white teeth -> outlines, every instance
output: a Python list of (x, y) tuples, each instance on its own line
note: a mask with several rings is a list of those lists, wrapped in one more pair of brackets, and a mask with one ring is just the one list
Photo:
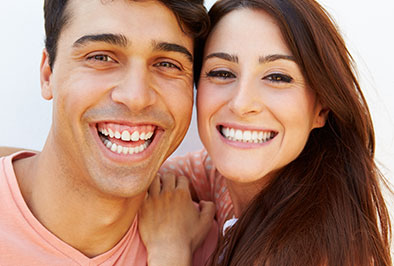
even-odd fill
[(233, 137), (232, 138), (235, 136), (235, 130), (234, 129), (230, 129), (229, 133), (229, 137)]
[(146, 140), (151, 138), (153, 136), (153, 132), (148, 132), (148, 134), (147, 132), (145, 136)]
[(111, 149), (112, 145), (113, 144), (109, 141), (105, 144), (107, 148)]
[(242, 140), (243, 136), (242, 131), (240, 130), (236, 130), (235, 133), (235, 139), (238, 140)]
[(109, 135), (107, 130), (105, 129), (99, 129), (99, 133), (100, 131), (102, 135), (103, 133), (104, 136), (108, 136)]
[(245, 140), (249, 142), (251, 139), (252, 135), (251, 131), (244, 131), (243, 136), (243, 140)]
[(111, 151), (116, 152), (117, 150), (117, 144), (113, 143), (115, 144), (112, 144)]
[(110, 129), (108, 129), (109, 136), (112, 138), (114, 137), (114, 134), (112, 130)]
[(229, 128), (224, 128), (223, 133), (226, 137), (229, 137), (230, 133), (230, 132)]
[(138, 141), (139, 139), (139, 134), (136, 130), (131, 136), (131, 140), (134, 141)]
[(113, 143), (107, 139), (103, 138), (101, 138), (105, 146), (113, 152), (116, 153), (120, 154), (123, 153), (124, 155), (131, 154), (140, 153), (144, 151), (149, 145), (152, 142), (149, 140), (142, 144), (138, 146), (134, 147), (124, 147), (115, 143)]
[(131, 140), (130, 136), (131, 137), (129, 132), (126, 130), (122, 132), (121, 139), (124, 141), (129, 141)]
[(119, 154), (123, 152), (123, 147), (120, 145), (118, 145), (116, 153), (117, 152)]
[(221, 127), (221, 132), (223, 136), (230, 140), (235, 141), (249, 142), (258, 143), (263, 143), (268, 141), (274, 137), (276, 133), (272, 132), (254, 131), (247, 130), (243, 131), (238, 129), (236, 130), (232, 128)]
[(252, 134), (252, 140), (256, 143), (257, 140), (258, 142), (258, 132), (257, 131), (253, 131)]
[(121, 132), (117, 131), (113, 131), (113, 130), (108, 128), (108, 129), (99, 128), (98, 130), (101, 134), (105, 136), (109, 136), (111, 138), (121, 139), (123, 141), (132, 141), (136, 142), (137, 141), (143, 140), (145, 141), (151, 139), (154, 134), (154, 132), (141, 132), (135, 131), (131, 134), (128, 130), (125, 130)]

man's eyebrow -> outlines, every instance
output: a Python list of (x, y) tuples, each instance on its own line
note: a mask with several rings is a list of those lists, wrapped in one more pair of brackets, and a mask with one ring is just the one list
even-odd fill
[(273, 55), (261, 56), (259, 58), (259, 62), (260, 64), (272, 62), (278, 60), (288, 60), (296, 62), (294, 56), (278, 54), (271, 54)]
[(221, 59), (236, 63), (239, 61), (237, 56), (235, 55), (231, 55), (227, 53), (224, 53), (220, 52), (218, 53), (212, 53), (206, 56), (205, 58), (206, 60), (212, 58), (216, 57)]
[(184, 54), (188, 59), (191, 62), (193, 62), (193, 57), (191, 52), (185, 47), (181, 45), (173, 43), (163, 42), (153, 42), (153, 49), (157, 51), (158, 51), (178, 52)]
[(85, 45), (90, 42), (102, 42), (122, 47), (126, 47), (129, 46), (129, 40), (124, 35), (120, 34), (117, 34), (105, 33), (103, 34), (85, 35), (80, 38), (76, 41), (74, 42), (73, 47), (76, 47)]

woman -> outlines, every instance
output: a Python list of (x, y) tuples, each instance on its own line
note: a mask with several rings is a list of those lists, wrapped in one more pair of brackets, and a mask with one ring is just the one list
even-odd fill
[(390, 220), (380, 189), (380, 182), (384, 180), (374, 162), (374, 132), (368, 108), (352, 67), (353, 62), (342, 39), (329, 16), (319, 4), (312, 0), (220, 0), (210, 9), (212, 27), (202, 55), (203, 66), (196, 64), (198, 89), (197, 105), (199, 133), (207, 152), (194, 153), (167, 163), (162, 172), (170, 170), (189, 177), (194, 187), (192, 193), (196, 199), (215, 200), (219, 225), (224, 226), (226, 219), (236, 223), (225, 233), (213, 258), (212, 265), (391, 265), (389, 242)]

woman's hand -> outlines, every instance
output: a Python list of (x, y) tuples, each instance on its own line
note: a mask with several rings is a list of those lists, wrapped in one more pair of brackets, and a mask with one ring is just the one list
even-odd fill
[(146, 200), (140, 210), (139, 215), (139, 231), (148, 253), (148, 265), (191, 265), (193, 253), (203, 241), (210, 230), (215, 212), (215, 205), (211, 202), (201, 201), (199, 206), (192, 201), (189, 189), (189, 182), (187, 178), (183, 176), (176, 177), (173, 173), (167, 173), (161, 177), (156, 177), (149, 189)]

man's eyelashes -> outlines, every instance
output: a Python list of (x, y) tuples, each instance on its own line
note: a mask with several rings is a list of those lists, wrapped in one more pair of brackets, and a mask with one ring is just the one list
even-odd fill
[(173, 63), (167, 61), (163, 61), (161, 62), (156, 63), (153, 65), (157, 67), (170, 68), (174, 68), (178, 70), (182, 70), (180, 69), (182, 68), (177, 65)]
[(103, 62), (112, 62), (116, 63), (117, 61), (112, 58), (111, 56), (104, 54), (95, 54), (90, 56), (89, 57), (88, 55), (87, 60)]

